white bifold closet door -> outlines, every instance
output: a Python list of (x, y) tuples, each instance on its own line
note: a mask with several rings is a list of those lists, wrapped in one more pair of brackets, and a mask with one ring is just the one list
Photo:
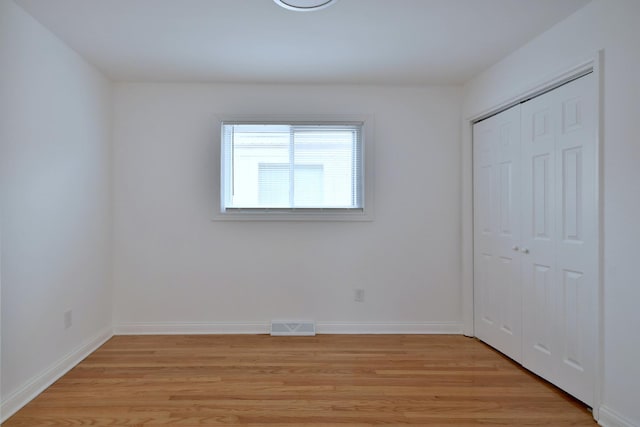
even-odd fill
[[(474, 210), (475, 224), (474, 259), (475, 325), (478, 337), (589, 405), (593, 403), (594, 391), (597, 319), (596, 312), (598, 273), (597, 217), (596, 116), (593, 75), (589, 74), (474, 125)], [(508, 129), (520, 129), (516, 142), (511, 142)]]
[(590, 74), (522, 104), (522, 146), (523, 184), (522, 246), (526, 250), (521, 259), (523, 275), (523, 365), (588, 404), (592, 404), (594, 391), (597, 319), (596, 310), (598, 276), (597, 217), (596, 116), (593, 75)]
[(474, 125), (474, 266), (474, 286), (475, 330), (476, 336), (520, 363), (522, 351), (521, 262), (518, 248), (521, 238), (520, 160), (521, 154), (520, 105), (503, 112)]

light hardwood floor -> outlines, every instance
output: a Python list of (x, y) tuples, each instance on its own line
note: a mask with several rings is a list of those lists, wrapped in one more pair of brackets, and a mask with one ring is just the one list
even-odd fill
[(512, 426), (538, 425), (557, 426), (596, 426), (586, 407), (477, 340), (459, 336), (417, 335), (322, 335), (314, 337), (272, 337), (264, 335), (194, 336), (115, 336), (1, 426), (6, 427), (29, 426), (212, 426), (227, 425), (264, 426), (366, 426), (375, 425), (466, 426), (489, 425)]

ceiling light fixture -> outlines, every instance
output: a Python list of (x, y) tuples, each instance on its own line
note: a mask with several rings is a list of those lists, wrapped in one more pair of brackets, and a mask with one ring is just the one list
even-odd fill
[(313, 11), (322, 9), (327, 7), (334, 3), (337, 0), (274, 0), (275, 3), (282, 7), (290, 10), (299, 11)]

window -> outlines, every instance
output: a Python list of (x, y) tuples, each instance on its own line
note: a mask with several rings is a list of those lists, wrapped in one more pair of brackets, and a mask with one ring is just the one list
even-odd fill
[(319, 215), (323, 217), (337, 215), (336, 219), (365, 216), (364, 122), (288, 122), (222, 121), (220, 213), (226, 216), (265, 219), (299, 219), (292, 217), (297, 216), (307, 219)]

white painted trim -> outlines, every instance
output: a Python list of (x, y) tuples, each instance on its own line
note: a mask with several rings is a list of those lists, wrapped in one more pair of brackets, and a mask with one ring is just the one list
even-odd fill
[(461, 270), (461, 306), (463, 329), (464, 335), (471, 337), (475, 336), (474, 323), (474, 289), (473, 284), (474, 232), (473, 226), (474, 222), (473, 177), (473, 162), (472, 121), (463, 119), (461, 137), (462, 135), (461, 148), (461, 234), (460, 238), (461, 246), (460, 260)]
[(605, 362), (605, 341), (604, 332), (605, 328), (604, 311), (604, 247), (605, 243), (604, 228), (604, 142), (604, 116), (605, 112), (604, 103), (604, 50), (600, 49), (596, 54), (593, 70), (597, 87), (595, 93), (597, 110), (596, 115), (597, 119), (596, 126), (596, 159), (597, 187), (595, 191), (596, 201), (596, 219), (598, 226), (597, 235), (598, 257), (598, 278), (597, 301), (595, 306), (597, 323), (596, 340), (597, 351), (595, 357), (595, 381), (593, 413), (595, 421), (600, 419), (600, 410), (603, 405)]
[(322, 334), (462, 334), (462, 325), (458, 322), (370, 322), (364, 322), (360, 323), (352, 322), (317, 322), (317, 333)]
[(604, 238), (604, 175), (603, 171), (604, 147), (604, 134), (603, 130), (604, 116), (604, 95), (603, 91), (604, 83), (603, 69), (604, 61), (604, 49), (595, 52), (593, 59), (583, 65), (583, 69), (590, 65), (594, 78), (594, 84), (596, 119), (595, 127), (596, 161), (595, 206), (597, 229), (596, 239), (597, 261), (596, 270), (597, 284), (595, 308), (596, 326), (595, 334), (596, 338), (594, 361), (594, 389), (592, 409), (593, 418), (597, 421), (600, 417), (600, 410), (603, 402), (604, 372), (604, 348), (605, 344), (604, 335)]
[(599, 414), (598, 425), (605, 427), (640, 427), (640, 425), (636, 424), (632, 421), (610, 408), (605, 405), (601, 405), (599, 409)]
[(533, 98), (560, 86), (568, 82), (584, 75), (593, 70), (598, 62), (602, 51), (598, 51), (594, 56), (583, 61), (567, 69), (562, 70), (547, 76), (541, 80), (531, 85), (524, 88), (513, 95), (497, 103), (490, 107), (469, 116), (465, 121), (472, 123), (494, 115), (526, 100)]
[(138, 322), (122, 323), (114, 327), (114, 331), (115, 335), (169, 335), (192, 334), (268, 334), (270, 331), (270, 322), (266, 321), (264, 322)]
[(51, 365), (46, 369), (26, 382), (22, 387), (12, 393), (5, 399), (1, 402), (0, 409), (2, 416), (0, 423), (5, 421), (56, 381), (102, 345), (114, 335), (111, 326), (101, 331), (93, 337), (85, 341), (66, 355)]
[(604, 289), (603, 285), (604, 233), (603, 201), (604, 177), (602, 168), (604, 135), (602, 126), (604, 113), (603, 78), (604, 50), (597, 50), (593, 56), (568, 68), (560, 70), (504, 99), (490, 107), (478, 112), (472, 112), (462, 123), (461, 161), (462, 169), (462, 214), (461, 247), (463, 330), (465, 335), (474, 336), (473, 315), (473, 165), (473, 152), (472, 129), (473, 123), (507, 109), (516, 104), (539, 95), (592, 71), (597, 82), (596, 103), (598, 121), (597, 125), (597, 155), (596, 164), (598, 165), (596, 197), (598, 202), (597, 219), (599, 230), (596, 243), (599, 255), (598, 264), (598, 300), (596, 305), (598, 322), (595, 374), (595, 383), (593, 411), (594, 419), (599, 420), (602, 401), (602, 389), (604, 382)]
[[(148, 322), (126, 323), (116, 325), (114, 333), (118, 335), (165, 335), (188, 334), (270, 334), (270, 321), (263, 322), (222, 322), (194, 323), (172, 322)], [(462, 327), (460, 322), (338, 322), (318, 321), (316, 325), (316, 333), (321, 334), (462, 334)]]
[(223, 213), (223, 193), (221, 187), (225, 165), (221, 155), (222, 147), (222, 136), (220, 132), (216, 132), (216, 146), (214, 163), (220, 165), (214, 176), (214, 185), (216, 193), (214, 210), (211, 219), (213, 221), (367, 221), (375, 221), (375, 205), (374, 196), (375, 176), (374, 172), (375, 162), (375, 115), (366, 113), (358, 114), (245, 114), (241, 115), (224, 113), (219, 113), (213, 118), (219, 130), (224, 122), (273, 123), (306, 123), (319, 124), (342, 123), (362, 123), (362, 153), (364, 164), (362, 175), (363, 190), (362, 199), (363, 205), (362, 209), (344, 210), (319, 209), (279, 211), (275, 210), (231, 210)]

